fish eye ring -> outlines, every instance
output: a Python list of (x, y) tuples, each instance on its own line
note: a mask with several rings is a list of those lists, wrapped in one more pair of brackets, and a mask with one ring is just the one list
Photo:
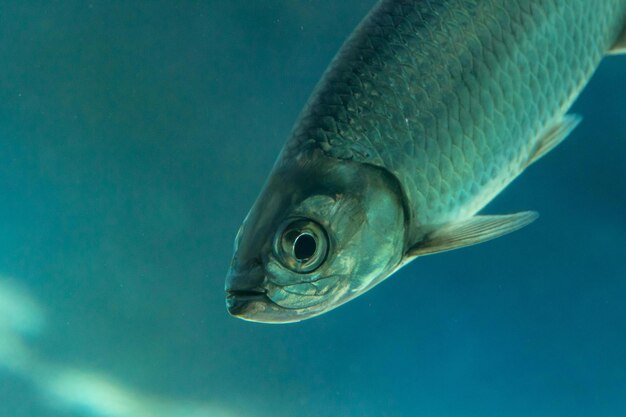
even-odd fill
[(286, 220), (279, 229), (274, 240), (274, 250), (275, 254), (282, 264), (293, 271), (299, 273), (308, 273), (313, 271), (319, 267), (325, 260), (328, 252), (328, 239), (325, 231), (317, 222), (304, 218)]

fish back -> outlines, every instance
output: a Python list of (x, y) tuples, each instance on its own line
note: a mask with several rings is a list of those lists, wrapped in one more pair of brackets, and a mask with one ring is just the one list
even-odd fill
[(471, 216), (485, 205), (527, 166), (541, 136), (561, 119), (623, 28), (626, 16), (626, 0), (382, 0), (370, 13), (349, 38), (334, 59), (305, 107), (280, 158), (296, 158), (313, 149), (320, 149), (326, 154), (340, 160), (352, 160), (385, 168), (397, 178), (406, 201), (412, 230), (416, 233), (424, 225), (439, 224)]

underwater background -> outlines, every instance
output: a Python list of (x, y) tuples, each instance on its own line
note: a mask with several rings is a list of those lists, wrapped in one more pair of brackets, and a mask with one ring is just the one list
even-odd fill
[(132, 416), (203, 417), (415, 416), (462, 417), (625, 416), (626, 407), (626, 56), (606, 58), (572, 110), (584, 116), (583, 122), (561, 146), (522, 175), (484, 210), (494, 214), (537, 209), (542, 217), (532, 225), (509, 236), (474, 247), (417, 260), (366, 295), (318, 318), (292, 325), (262, 325), (228, 317), (222, 291), (236, 231), (260, 189), (303, 104), (341, 43), (375, 2), (370, 0), (93, 1), (0, 1), (0, 417)]

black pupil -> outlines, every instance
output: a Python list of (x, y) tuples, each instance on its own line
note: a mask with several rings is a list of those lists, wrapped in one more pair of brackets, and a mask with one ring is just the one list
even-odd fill
[(317, 244), (315, 238), (309, 234), (305, 234), (303, 233), (298, 236), (295, 241), (293, 246), (294, 250), (294, 254), (295, 258), (301, 261), (306, 260), (312, 257), (315, 253)]

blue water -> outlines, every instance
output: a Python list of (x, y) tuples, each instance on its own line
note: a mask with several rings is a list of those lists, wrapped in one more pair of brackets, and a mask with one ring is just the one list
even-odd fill
[[(416, 261), (371, 292), (326, 315), (297, 324), (276, 326), (248, 323), (227, 316), (222, 289), (236, 230), (255, 198), (302, 105), (339, 45), (375, 1), (281, 0), (71, 2), (3, 2), (0, 23), (0, 285), (1, 314), (18, 295), (39, 308), (16, 314), (0, 336), (0, 361), (3, 348), (9, 352), (0, 366), (0, 417), (128, 416), (167, 416), (292, 417), (343, 416), (522, 417), (626, 416), (626, 127), (626, 57), (607, 58), (573, 109), (585, 119), (566, 142), (531, 168), (488, 207), (490, 214), (536, 209), (542, 217), (530, 227), (493, 242)], [(190, 402), (204, 411), (192, 414)], [(28, 333), (28, 317), (36, 322)]]

